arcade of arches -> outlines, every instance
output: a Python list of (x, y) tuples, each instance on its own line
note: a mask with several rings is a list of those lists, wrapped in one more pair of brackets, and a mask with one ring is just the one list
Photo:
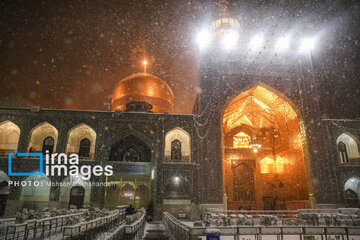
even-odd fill
[(273, 210), (310, 208), (309, 193), (307, 181), (303, 147), (305, 139), (304, 132), (301, 128), (301, 120), (288, 102), (278, 95), (262, 86), (256, 86), (234, 98), (226, 107), (223, 113), (222, 120), (223, 162), (223, 177), (224, 192), (228, 197), (227, 205), (228, 209), (260, 209)]

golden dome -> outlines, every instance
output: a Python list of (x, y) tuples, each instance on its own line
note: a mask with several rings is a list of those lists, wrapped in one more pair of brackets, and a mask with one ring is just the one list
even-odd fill
[(172, 90), (168, 84), (159, 78), (153, 75), (149, 74), (141, 73), (137, 73), (139, 74), (134, 74), (127, 77), (118, 82), (113, 92), (112, 101), (112, 110), (114, 111), (117, 109), (126, 110), (126, 104), (133, 102), (145, 102), (150, 104), (153, 106), (152, 111), (156, 113), (172, 112), (173, 106), (173, 94)]

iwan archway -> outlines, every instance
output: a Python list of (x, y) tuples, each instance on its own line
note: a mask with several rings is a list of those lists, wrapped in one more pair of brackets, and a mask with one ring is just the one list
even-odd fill
[(280, 93), (263, 84), (258, 84), (234, 97), (225, 105), (222, 115), (222, 139), (223, 161), (223, 188), (227, 198), (227, 208), (232, 210), (249, 209), (282, 210), (289, 209), (311, 208), (314, 202), (312, 180), (304, 126), (302, 118), (300, 113), (292, 102)]

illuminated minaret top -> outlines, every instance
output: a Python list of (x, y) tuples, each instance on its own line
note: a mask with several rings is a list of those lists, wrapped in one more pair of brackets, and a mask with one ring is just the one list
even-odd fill
[(228, 4), (227, 0), (221, 0), (218, 2), (219, 10), (219, 17), (229, 17)]
[(233, 30), (238, 31), (240, 27), (240, 25), (239, 21), (235, 18), (231, 17), (229, 13), (228, 4), (227, 0), (220, 0), (218, 3), (218, 8), (219, 14), (217, 19), (211, 23), (210, 28), (211, 31), (216, 34), (226, 31)]

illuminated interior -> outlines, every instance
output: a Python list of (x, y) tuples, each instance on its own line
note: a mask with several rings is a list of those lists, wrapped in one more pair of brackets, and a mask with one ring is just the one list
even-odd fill
[(184, 130), (182, 128), (176, 127), (168, 132), (165, 137), (165, 159), (167, 162), (171, 162), (173, 160), (177, 160), (171, 158), (172, 149), (171, 146), (173, 141), (177, 140), (181, 143), (181, 147), (180, 149), (181, 153), (179, 161), (187, 162), (189, 163), (191, 162), (190, 149), (190, 143), (191, 139), (189, 133), (188, 133)]
[(20, 134), (20, 130), (18, 126), (15, 124), (9, 121), (5, 121), (5, 122), (0, 123), (0, 153), (5, 154), (12, 152), (17, 149)]
[(52, 151), (48, 152), (51, 153), (56, 152), (56, 147), (58, 135), (58, 132), (56, 128), (52, 125), (46, 122), (44, 122), (34, 127), (30, 132), (30, 139), (28, 147), (28, 151), (31, 152), (41, 152), (44, 148), (44, 143), (45, 139), (49, 137), (53, 139), (52, 145), (53, 147)]
[[(224, 189), (228, 198), (227, 209), (262, 209), (273, 210), (310, 208), (309, 194), (307, 184), (303, 145), (304, 136), (301, 131), (299, 118), (290, 103), (277, 94), (262, 86), (256, 86), (234, 98), (225, 108), (222, 119), (222, 133), (224, 161)], [(242, 184), (245, 180), (248, 184)]]
[(94, 158), (96, 139), (96, 133), (92, 128), (85, 124), (81, 124), (76, 126), (69, 131), (66, 151), (68, 155), (74, 153), (79, 154), (80, 153), (81, 145), (81, 141), (84, 139), (88, 139), (90, 143), (87, 159), (91, 160), (95, 159)]

